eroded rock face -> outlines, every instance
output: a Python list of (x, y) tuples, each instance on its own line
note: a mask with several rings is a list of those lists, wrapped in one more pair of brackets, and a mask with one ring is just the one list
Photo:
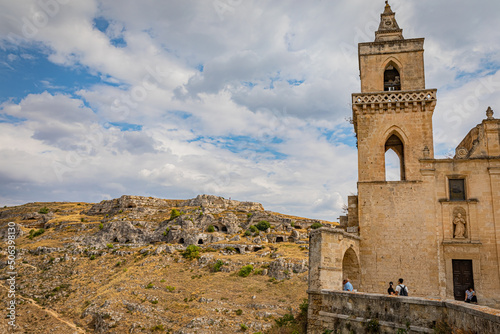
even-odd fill
[(211, 195), (199, 195), (195, 198), (182, 203), (180, 206), (201, 207), (204, 213), (210, 213), (214, 214), (220, 213), (227, 210), (231, 210), (244, 212), (259, 211), (264, 211), (263, 207), (260, 203), (254, 202), (242, 202), (234, 200), (226, 199), (222, 197), (215, 196)]
[(108, 214), (113, 215), (118, 213), (131, 211), (146, 214), (154, 214), (161, 210), (167, 211), (170, 207), (174, 206), (176, 201), (156, 198), (151, 197), (123, 195), (119, 198), (110, 200), (105, 200), (92, 206), (85, 214), (90, 215)]
[(289, 278), (294, 274), (297, 274), (308, 271), (308, 266), (306, 260), (303, 260), (298, 262), (294, 262), (288, 261), (282, 258), (278, 258), (278, 259), (270, 263), (267, 275), (271, 276), (279, 280)]
[[(207, 245), (226, 240), (238, 241), (246, 230), (252, 225), (264, 220), (268, 221), (273, 227), (273, 232), (269, 229), (254, 236), (246, 241), (260, 246), (265, 243), (298, 242), (307, 236), (301, 235), (293, 226), (297, 223), (290, 218), (265, 210), (260, 203), (229, 200), (220, 197), (208, 195), (200, 195), (195, 198), (186, 201), (157, 199), (149, 197), (133, 196), (125, 196), (93, 205), (85, 214), (92, 215), (106, 215), (102, 221), (104, 228), (96, 232), (92, 236), (75, 240), (89, 246), (103, 248), (109, 243), (134, 244), (143, 245), (156, 242), (164, 242), (186, 246), (191, 245)], [(300, 224), (305, 226), (317, 221), (300, 218)], [(170, 219), (173, 208), (179, 211), (179, 216)], [(159, 222), (163, 217), (168, 219)], [(240, 249), (245, 252), (244, 248)]]
[(116, 242), (121, 243), (148, 244), (155, 241), (159, 241), (160, 237), (154, 233), (151, 229), (135, 227), (130, 221), (110, 221), (110, 222), (103, 224), (103, 229), (98, 231), (99, 232), (83, 241), (93, 247), (103, 247), (108, 243)]
[(8, 225), (3, 226), (5, 227), (0, 228), (0, 240), (2, 241), (7, 240), (7, 238), (9, 234), (9, 228), (12, 229), (13, 229), (15, 238), (16, 238), (20, 237), (24, 235), (24, 233), (19, 224), (15, 223), (12, 226)]

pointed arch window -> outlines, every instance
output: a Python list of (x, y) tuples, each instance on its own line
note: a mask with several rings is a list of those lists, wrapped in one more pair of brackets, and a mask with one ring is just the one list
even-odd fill
[(389, 63), (385, 69), (384, 74), (384, 91), (397, 91), (401, 90), (401, 86), (400, 75), (399, 71), (395, 65), (393, 62)]
[(405, 180), (404, 149), (404, 145), (399, 136), (392, 134), (387, 140), (385, 144), (385, 163), (386, 181), (401, 181)]

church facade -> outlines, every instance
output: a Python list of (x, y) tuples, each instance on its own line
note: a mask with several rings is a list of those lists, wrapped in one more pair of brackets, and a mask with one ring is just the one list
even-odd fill
[[(353, 123), (357, 139), (358, 153), (358, 195), (349, 197), (346, 233), (330, 237), (322, 231), (311, 236), (310, 265), (310, 291), (325, 289), (340, 290), (343, 278), (349, 277), (357, 291), (372, 293), (386, 293), (389, 281), (396, 282), (401, 277), (408, 286), (411, 296), (464, 300), (465, 291), (470, 285), (476, 290), (480, 304), (496, 307), (500, 307), (500, 120), (495, 118), (491, 107), (486, 112), (486, 118), (469, 132), (458, 146), (454, 158), (434, 159), (432, 118), (437, 101), (437, 90), (426, 88), (424, 62), (424, 38), (406, 40), (387, 1), (374, 42), (358, 44), (361, 92), (352, 94)], [(397, 181), (389, 181), (386, 177), (386, 152), (393, 150), (399, 161), (399, 177)]]

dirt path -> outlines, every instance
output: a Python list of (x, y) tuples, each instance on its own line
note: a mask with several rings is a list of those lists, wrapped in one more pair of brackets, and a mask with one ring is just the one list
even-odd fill
[[(43, 307), (39, 305), (32, 299), (27, 297), (21, 296), (16, 294), (16, 297), (25, 301), (30, 302), (31, 305), (46, 313), (50, 315), (55, 319), (67, 325), (72, 328), (75, 332), (73, 333), (82, 334), (86, 334), (87, 332), (81, 328), (79, 328), (73, 323), (69, 321), (62, 319), (60, 315), (56, 312), (50, 309)], [(0, 284), (5, 290), (8, 290), (8, 288), (2, 284)]]

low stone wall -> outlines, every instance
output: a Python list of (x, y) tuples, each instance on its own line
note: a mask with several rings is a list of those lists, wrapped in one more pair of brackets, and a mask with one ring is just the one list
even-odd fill
[(333, 333), (366, 333), (378, 323), (379, 331), (373, 333), (397, 333), (398, 329), (409, 330), (402, 333), (434, 333), (435, 323), (446, 322), (451, 326), (466, 331), (463, 333), (486, 333), (491, 334), (500, 333), (500, 310), (490, 308), (483, 306), (467, 304), (459, 301), (430, 299), (414, 297), (400, 297), (377, 294), (355, 293), (324, 290), (318, 292), (309, 290), (308, 334), (323, 334), (327, 330), (333, 330)]

